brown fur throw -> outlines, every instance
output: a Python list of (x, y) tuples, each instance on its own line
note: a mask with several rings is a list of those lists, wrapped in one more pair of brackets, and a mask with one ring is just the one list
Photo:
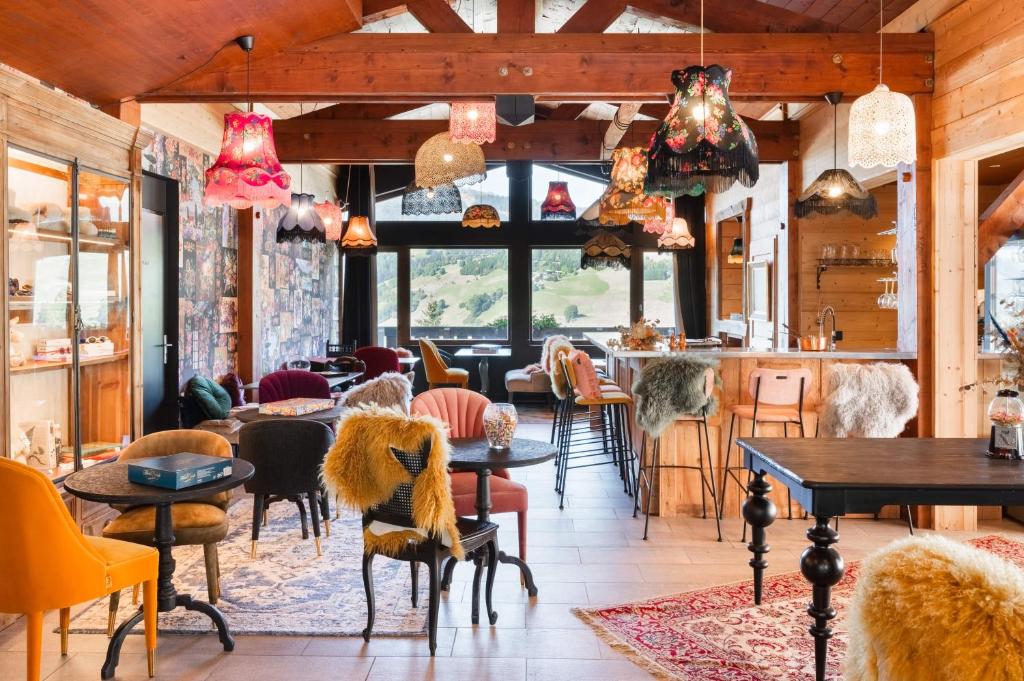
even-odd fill
[(891, 438), (899, 436), (908, 422), (918, 411), (918, 386), (907, 365), (880, 362), (869, 364), (839, 363), (833, 365), (827, 379), (825, 402), (818, 433), (823, 437)]
[(849, 681), (1021, 681), (1024, 673), (1024, 571), (993, 553), (935, 535), (909, 538), (892, 543), (863, 562), (849, 616), (849, 641), (844, 680)]
[(549, 352), (548, 357), (548, 361), (550, 365), (549, 374), (551, 379), (552, 391), (558, 399), (565, 399), (570, 395), (571, 391), (566, 381), (564, 372), (561, 363), (561, 359), (568, 356), (574, 349), (571, 343), (567, 339), (555, 337), (555, 340), (548, 346)]
[[(326, 456), (322, 470), (322, 478), (329, 491), (334, 493), (342, 503), (364, 513), (372, 507), (388, 501), (401, 483), (413, 483), (412, 516), (416, 525), (431, 535), (440, 536), (446, 531), (452, 538), (451, 554), (461, 560), (464, 554), (459, 538), (448, 470), (450, 451), (445, 425), (438, 419), (423, 416), (411, 417), (394, 408), (389, 409), (371, 405), (354, 409), (342, 416), (336, 441)], [(378, 536), (364, 530), (364, 551), (393, 555), (408, 542), (422, 539), (411, 532), (396, 532)], [(430, 445), (426, 468), (414, 480), (394, 455), (392, 449), (408, 452), (419, 452), (429, 439)]]
[(670, 423), (683, 414), (699, 414), (706, 405), (714, 410), (714, 400), (706, 398), (706, 371), (717, 366), (712, 361), (690, 356), (678, 356), (654, 360), (645, 366), (632, 387), (636, 410), (636, 421), (638, 426), (654, 437), (658, 437)]
[(569, 338), (564, 335), (557, 334), (548, 336), (543, 341), (540, 365), (543, 370), (550, 375), (552, 370), (551, 361), (551, 346), (556, 343), (567, 343), (571, 345)]
[(383, 407), (398, 407), (405, 413), (409, 413), (410, 405), (412, 398), (412, 386), (408, 378), (403, 374), (388, 372), (354, 387), (343, 394), (340, 401), (345, 407), (355, 407), (373, 404)]

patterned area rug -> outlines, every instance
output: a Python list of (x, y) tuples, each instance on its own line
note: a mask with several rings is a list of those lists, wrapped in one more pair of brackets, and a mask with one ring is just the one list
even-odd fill
[[(217, 607), (224, 613), (234, 634), (258, 634), (315, 636), (359, 636), (366, 623), (366, 602), (361, 569), (362, 545), (360, 520), (350, 514), (332, 522), (332, 536), (322, 538), (323, 556), (317, 558), (312, 538), (302, 541), (297, 505), (284, 502), (271, 505), (269, 525), (261, 529), (257, 559), (250, 559), (252, 497), (247, 496), (230, 507), (230, 533), (219, 546), (222, 595)], [(421, 607), (412, 609), (409, 564), (377, 556), (374, 562), (374, 581), (376, 600), (374, 635), (417, 635), (425, 633), (427, 572), (421, 567)], [(203, 548), (190, 546), (173, 549), (177, 565), (174, 578), (177, 590), (206, 601), (207, 594)], [(207, 617), (180, 609), (158, 615), (160, 633), (212, 632), (212, 625)], [(103, 598), (79, 614), (72, 622), (73, 633), (106, 633), (108, 600)], [(122, 593), (118, 623), (129, 617), (132, 611), (130, 588)]]
[[(807, 631), (811, 621), (805, 610), (810, 597), (810, 586), (799, 572), (765, 577), (763, 603), (758, 607), (753, 606), (753, 582), (733, 584), (597, 609), (574, 609), (575, 614), (590, 625), (603, 640), (655, 675), (683, 681), (804, 681), (814, 677), (814, 641)], [(859, 571), (859, 562), (848, 563), (844, 579), (833, 589), (832, 604), (839, 612), (832, 625), (835, 634), (829, 645), (828, 679), (841, 680), (841, 662), (845, 657), (847, 634), (844, 619)], [(997, 536), (986, 536), (969, 542), (1024, 567), (1024, 544)]]

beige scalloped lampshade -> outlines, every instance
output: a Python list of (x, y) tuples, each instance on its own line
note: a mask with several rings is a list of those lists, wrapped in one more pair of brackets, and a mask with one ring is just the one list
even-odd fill
[(453, 142), (446, 130), (429, 138), (417, 151), (415, 159), (415, 182), (418, 187), (432, 188), (449, 183), (453, 183), (458, 186), (464, 186), (480, 182), (486, 178), (486, 168), (484, 155), (480, 145)]

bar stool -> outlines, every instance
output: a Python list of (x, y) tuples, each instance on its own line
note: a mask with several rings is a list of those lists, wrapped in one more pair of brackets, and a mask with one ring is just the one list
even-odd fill
[[(702, 361), (683, 357), (678, 357), (650, 363), (644, 367), (633, 389), (636, 406), (635, 416), (637, 424), (642, 430), (641, 456), (645, 455), (648, 435), (654, 440), (649, 465), (645, 467), (641, 460), (638, 466), (637, 487), (633, 517), (637, 517), (640, 504), (640, 486), (646, 483), (647, 493), (643, 539), (647, 540), (655, 474), (664, 469), (679, 469), (696, 470), (700, 472), (702, 517), (707, 518), (706, 497), (710, 495), (712, 502), (718, 541), (722, 541), (717, 489), (715, 484), (707, 419), (715, 385), (715, 370)], [(697, 435), (699, 465), (685, 464), (663, 465), (660, 460), (661, 434), (672, 422), (693, 424)], [(655, 399), (653, 394), (672, 384), (672, 400)], [(704, 465), (705, 445), (707, 445), (708, 462), (707, 472)]]
[[(559, 508), (563, 509), (568, 470), (610, 464), (617, 466), (627, 495), (631, 495), (635, 485), (635, 474), (633, 466), (635, 455), (630, 444), (631, 438), (628, 410), (634, 403), (629, 396), (609, 385), (601, 386), (588, 356), (580, 351), (574, 351), (561, 359), (561, 368), (572, 395), (563, 400), (559, 425), (556, 482), (555, 489), (559, 494)], [(589, 460), (610, 455), (611, 459), (570, 465), (572, 461)], [(598, 436), (593, 435), (595, 428), (601, 430)]]
[[(813, 374), (808, 368), (787, 369), (758, 368), (751, 372), (748, 383), (748, 397), (753, 398), (753, 404), (735, 405), (732, 410), (725, 466), (722, 472), (721, 506), (724, 507), (726, 488), (730, 477), (745, 491), (751, 479), (751, 473), (747, 470), (747, 483), (742, 482), (736, 471), (746, 470), (744, 466), (729, 466), (733, 448), (734, 434), (737, 419), (751, 421), (751, 437), (756, 437), (758, 424), (770, 423), (783, 424), (784, 437), (788, 438), (788, 425), (799, 426), (800, 437), (805, 437), (804, 420), (804, 401), (812, 386)], [(787, 499), (789, 508), (788, 517), (792, 519), (791, 495), (787, 489)], [(743, 540), (746, 541), (746, 523), (744, 523)], [(720, 517), (723, 511), (719, 508)]]

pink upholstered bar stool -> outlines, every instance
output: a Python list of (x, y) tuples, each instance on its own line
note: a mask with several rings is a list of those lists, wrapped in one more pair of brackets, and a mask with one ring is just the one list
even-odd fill
[[(805, 436), (803, 417), (805, 400), (812, 387), (813, 375), (808, 368), (786, 369), (758, 368), (752, 371), (748, 383), (748, 396), (754, 403), (735, 405), (732, 409), (726, 460), (722, 475), (722, 502), (720, 506), (724, 507), (726, 488), (731, 477), (743, 490), (747, 489), (751, 478), (749, 470), (745, 484), (736, 472), (746, 470), (744, 466), (730, 466), (730, 460), (733, 449), (734, 433), (739, 433), (743, 420), (751, 421), (751, 437), (757, 437), (757, 425), (766, 423), (783, 424), (784, 437), (788, 437), (788, 425), (795, 425), (799, 427), (800, 438)], [(788, 516), (792, 518), (791, 502)], [(746, 537), (746, 524), (744, 524), (744, 542)], [(792, 501), (787, 490), (787, 501)], [(737, 418), (741, 422), (737, 428)]]

